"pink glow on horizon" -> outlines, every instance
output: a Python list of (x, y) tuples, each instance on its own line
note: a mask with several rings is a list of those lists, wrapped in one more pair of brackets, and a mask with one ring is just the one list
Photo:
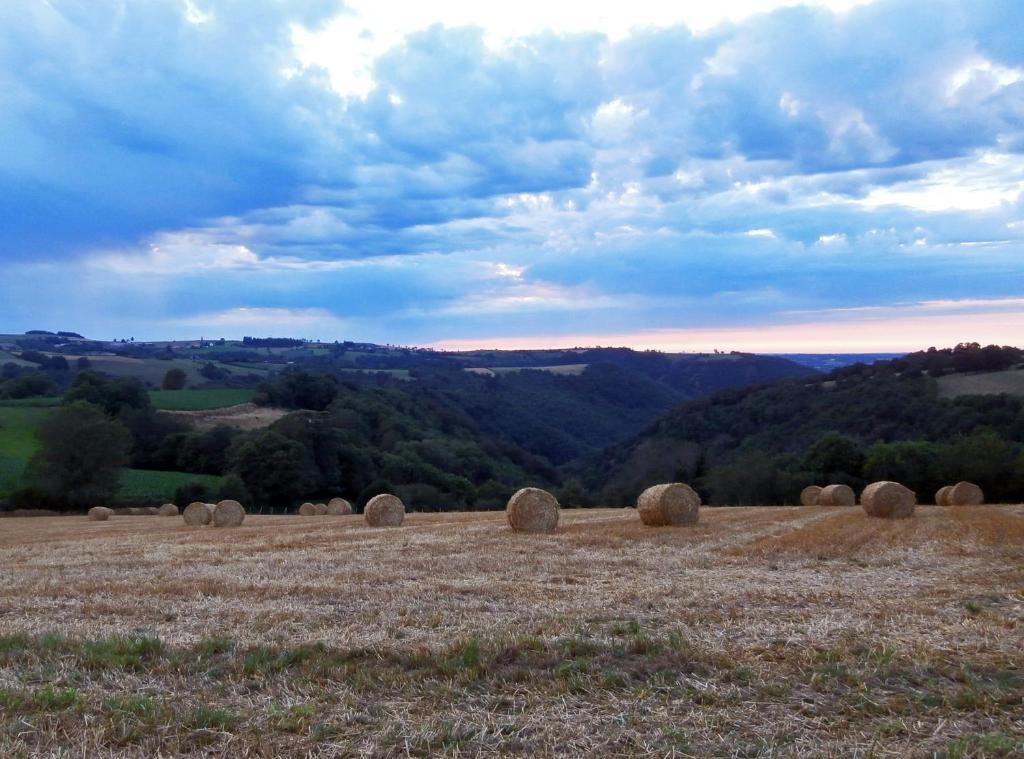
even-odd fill
[(960, 342), (1008, 345), (1020, 344), (1024, 335), (1024, 311), (868, 318), (812, 323), (719, 328), (675, 329), (655, 329), (636, 332), (580, 335), (542, 335), (518, 337), (440, 340), (431, 347), (447, 350), (501, 349), (535, 349), (559, 346), (626, 346), (640, 350), (650, 349), (668, 352), (708, 352), (715, 350), (766, 353), (821, 353), (910, 352), (930, 347), (951, 347)]

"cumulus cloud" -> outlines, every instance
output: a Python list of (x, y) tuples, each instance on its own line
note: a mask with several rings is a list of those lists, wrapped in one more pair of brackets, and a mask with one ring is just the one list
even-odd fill
[[(1024, 7), (1009, 0), (888, 0), (798, 5), (767, 0), (742, 7), (773, 12), (749, 16), (734, 3), (711, 19), (649, 13), (650, 25), (626, 25), (621, 14), (571, 23), (540, 11), (532, 25), (505, 28), (474, 10), (452, 11), (447, 24), (427, 24), (416, 16), (388, 25), (366, 3), (185, 0), (52, 2), (0, 7), (0, 317), (11, 327), (34, 327), (33, 312), (44, 303), (73, 322), (86, 312), (105, 331), (128, 309), (158, 336), (160, 325), (243, 315), (299, 313), (306, 322), (370, 339), (433, 341), (440, 335), (510, 336), (578, 325), (622, 332), (659, 326), (711, 328), (800, 311), (807, 320), (828, 307), (881, 307), (946, 299), (952, 290), (970, 301), (1006, 297), (1019, 282), (1024, 226), (1024, 52), (1014, 31), (1024, 25)], [(357, 60), (331, 55), (331, 40), (365, 39)]]

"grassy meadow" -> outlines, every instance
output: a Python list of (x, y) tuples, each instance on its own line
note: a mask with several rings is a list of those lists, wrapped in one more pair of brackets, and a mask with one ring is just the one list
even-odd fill
[(251, 402), (255, 393), (254, 389), (247, 388), (239, 389), (188, 389), (172, 391), (162, 390), (154, 390), (149, 393), (154, 408), (161, 410), (184, 411), (219, 409)]
[(23, 401), (0, 401), (0, 497), (15, 490), (26, 463), (39, 446), (36, 436), (36, 431), (41, 423), (52, 411), (52, 407), (31, 404), (40, 399), (27, 399)]
[(204, 754), (221, 756), (414, 755), (938, 756), (957, 757), (1017, 756), (1024, 752), (1024, 616), (1024, 507), (920, 508), (910, 520), (873, 520), (856, 508), (705, 508), (698, 526), (646, 529), (631, 509), (565, 511), (554, 535), (513, 534), (500, 513), (409, 514), (401, 529), (369, 529), (360, 517), (251, 516), (236, 530), (189, 528), (176, 518), (118, 517), (101, 524), (78, 517), (5, 520), (0, 536), (0, 561), (9, 575), (0, 592), (0, 755), (54, 754), (71, 744), (88, 755)]
[[(20, 487), (19, 481), (28, 461), (40, 446), (35, 432), (51, 413), (60, 400), (43, 398), (18, 401), (0, 401), (0, 497), (8, 495)], [(218, 476), (202, 475), (174, 472), (125, 469), (122, 474), (118, 500), (126, 502), (144, 502), (170, 499), (178, 487), (188, 482), (199, 481), (213, 488), (218, 487), (223, 478)], [(222, 391), (195, 391), (199, 393), (216, 393)], [(213, 398), (207, 398), (205, 403), (214, 403)]]

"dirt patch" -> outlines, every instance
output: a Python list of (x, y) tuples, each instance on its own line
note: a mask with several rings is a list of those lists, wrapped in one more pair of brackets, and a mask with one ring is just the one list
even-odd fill
[(264, 407), (251, 403), (247, 403), (223, 408), (203, 410), (179, 411), (160, 411), (159, 413), (190, 420), (195, 428), (202, 430), (210, 429), (220, 425), (224, 425), (247, 431), (267, 427), (286, 415), (288, 411), (283, 409)]

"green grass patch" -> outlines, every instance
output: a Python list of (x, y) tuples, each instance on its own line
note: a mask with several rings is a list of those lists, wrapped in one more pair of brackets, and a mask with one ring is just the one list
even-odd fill
[[(38, 450), (40, 445), (36, 434), (40, 425), (53, 411), (53, 406), (9, 405), (0, 404), (0, 496), (5, 496), (21, 487), (20, 479), (29, 458)], [(122, 473), (117, 499), (123, 502), (141, 502), (171, 499), (179, 486), (197, 480), (214, 490), (220, 487), (223, 478), (218, 476), (186, 473), (130, 469), (125, 469)], [(252, 393), (248, 390), (230, 391), (195, 391), (199, 393), (208, 392)], [(191, 391), (179, 391), (183, 394)]]
[(155, 408), (161, 410), (206, 410), (223, 408), (250, 402), (256, 392), (251, 388), (239, 389), (185, 389), (177, 391), (156, 390), (150, 392), (150, 397)]
[(223, 482), (224, 477), (189, 473), (133, 469), (123, 469), (119, 485), (118, 500), (124, 502), (144, 502), (171, 499), (178, 487), (191, 482), (200, 482), (212, 490), (217, 490)]
[[(31, 362), (25, 361), (6, 351), (0, 351), (0, 365), (8, 363), (12, 363), (18, 366), (25, 367), (37, 366)], [(4, 336), (0, 336), (1, 339)]]
[(228, 730), (237, 724), (240, 720), (238, 715), (226, 709), (201, 705), (192, 710), (186, 717), (185, 723), (190, 729)]
[(114, 669), (137, 670), (143, 667), (144, 663), (159, 658), (163, 650), (161, 641), (157, 638), (141, 636), (139, 637), (113, 637), (84, 642), (81, 647), (81, 663), (87, 669), (97, 671)]
[(41, 396), (19, 399), (0, 399), (0, 408), (11, 407), (31, 407), (50, 408), (58, 406), (62, 403), (63, 399), (61, 396)]
[(968, 734), (956, 739), (948, 745), (946, 755), (950, 759), (965, 759), (969, 757), (1002, 757), (1021, 756), (1024, 752), (1024, 737), (998, 732), (976, 734)]
[(40, 425), (52, 412), (52, 408), (16, 405), (0, 406), (0, 496), (4, 496), (17, 489), (26, 461), (39, 449), (39, 443), (36, 433)]
[(38, 710), (48, 712), (62, 711), (73, 708), (79, 704), (80, 698), (78, 691), (73, 688), (55, 688), (51, 686), (46, 686), (35, 693), (33, 699), (34, 705)]
[(52, 408), (28, 406), (6, 406), (0, 406), (0, 456), (8, 456), (21, 459), (28, 459), (39, 447), (39, 442), (36, 436), (37, 431), (41, 424), (52, 412)]

